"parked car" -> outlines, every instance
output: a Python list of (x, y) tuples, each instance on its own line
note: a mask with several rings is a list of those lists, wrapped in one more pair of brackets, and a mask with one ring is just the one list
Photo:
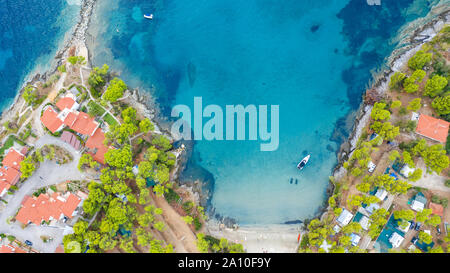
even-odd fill
[(32, 246), (32, 242), (28, 240), (25, 240), (25, 244), (29, 246)]
[(409, 221), (410, 223), (410, 230), (414, 229), (415, 227), (415, 222), (413, 221)]
[(368, 171), (371, 173), (374, 171), (377, 165), (375, 164), (371, 161), (369, 162), (367, 168), (368, 166)]
[(413, 237), (411, 241), (412, 244), (416, 244), (418, 241), (418, 237)]
[(421, 227), (422, 224), (419, 222), (417, 222), (415, 228), (416, 231), (419, 231)]
[(441, 231), (439, 226), (436, 227), (437, 233), (439, 235), (441, 235)]

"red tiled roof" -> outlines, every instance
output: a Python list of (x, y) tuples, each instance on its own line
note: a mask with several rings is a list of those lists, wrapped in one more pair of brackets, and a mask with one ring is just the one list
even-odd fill
[(68, 114), (64, 120), (64, 124), (70, 127), (71, 127), (77, 118), (77, 114), (73, 112), (72, 112), (68, 113)]
[(94, 151), (89, 153), (92, 155), (93, 159), (103, 164), (105, 164), (105, 160), (104, 156), (105, 154), (109, 149), (109, 147), (105, 146), (103, 143), (105, 139), (105, 135), (103, 131), (99, 129), (95, 131), (95, 132), (87, 141), (85, 146), (90, 149)]
[(72, 107), (75, 103), (74, 99), (73, 99), (70, 97), (62, 97), (56, 104), (56, 105), (61, 111), (65, 109), (66, 108), (71, 109)]
[(24, 156), (13, 148), (10, 148), (7, 153), (2, 162), (3, 166), (7, 166), (11, 168), (13, 168), (17, 170), (20, 170), (20, 162), (24, 160)]
[(19, 180), (21, 175), (21, 172), (13, 168), (12, 168), (5, 166), (0, 168), (0, 181), (2, 181), (6, 182), (11, 185), (15, 185)]
[(83, 112), (79, 112), (77, 118), (74, 123), (70, 126), (70, 128), (81, 134), (91, 136), (94, 132), (98, 126), (98, 123), (91, 117), (87, 114)]
[(12, 186), (10, 184), (4, 181), (0, 181), (0, 196), (5, 189), (6, 191), (10, 189), (9, 188)]
[(77, 208), (81, 201), (81, 198), (73, 194), (70, 194), (65, 203), (62, 205), (61, 210), (63, 213), (65, 215), (70, 218), (72, 218), (72, 215), (76, 208)]
[(75, 135), (67, 131), (64, 131), (61, 136), (61, 140), (69, 144), (77, 150), (79, 150), (81, 145), (79, 140), (77, 139)]
[(47, 194), (42, 194), (37, 197), (26, 197), (27, 199), (23, 201), (22, 206), (15, 218), (18, 221), (24, 224), (33, 223), (37, 225), (40, 225), (42, 221), (49, 221), (53, 219), (59, 220), (63, 214), (64, 215), (72, 219), (72, 214), (80, 203), (82, 200), (70, 192), (66, 199), (58, 193), (54, 192), (51, 196)]
[(64, 250), (63, 246), (59, 245), (55, 250), (55, 253), (65, 253)]
[(447, 137), (450, 123), (446, 121), (422, 114), (421, 114), (419, 118), (418, 124), (417, 126), (416, 133), (445, 144)]
[(27, 253), (27, 252), (19, 248), (17, 248), (13, 246), (10, 244), (6, 245), (4, 245), (0, 246), (0, 253)]
[(443, 215), (444, 207), (442, 205), (438, 204), (437, 204), (430, 202), (429, 207), (432, 211), (432, 215), (433, 214), (443, 217)]
[(54, 111), (52, 107), (48, 107), (44, 112), (40, 119), (41, 121), (44, 125), (46, 127), (53, 133), (54, 133), (63, 125), (63, 121), (58, 118), (57, 116), (58, 114)]

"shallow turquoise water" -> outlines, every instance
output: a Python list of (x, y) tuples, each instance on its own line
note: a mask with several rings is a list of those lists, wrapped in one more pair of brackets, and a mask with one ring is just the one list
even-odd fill
[(74, 0), (69, 1), (61, 0), (13, 0), (4, 0), (0, 2), (0, 87), (2, 98), (0, 101), (0, 111), (9, 106), (23, 82), (31, 71), (35, 71), (42, 74), (49, 68), (58, 48), (67, 32), (76, 23), (80, 8), (79, 3)]
[[(223, 107), (228, 104), (255, 104), (280, 105), (280, 148), (273, 152), (260, 152), (258, 141), (199, 141), (195, 143), (194, 154), (181, 178), (188, 179), (207, 177), (214, 181), (214, 193), (210, 201), (217, 214), (234, 218), (241, 224), (272, 224), (315, 216), (325, 199), (328, 177), (336, 163), (336, 149), (350, 129), (342, 119), (359, 105), (364, 87), (371, 76), (370, 71), (382, 65), (385, 58), (396, 45), (390, 42), (402, 25), (427, 13), (428, 6), (422, 0), (419, 12), (404, 12), (413, 0), (384, 1), (382, 6), (369, 6), (363, 1), (331, 1), (327, 0), (301, 1), (288, 0), (280, 1), (261, 0), (235, 1), (121, 1), (115, 4), (101, 0), (90, 31), (93, 35), (94, 65), (109, 63), (132, 86), (150, 89), (160, 105), (163, 115), (169, 115), (172, 105), (181, 104), (193, 105), (193, 96), (202, 96), (204, 105), (215, 104)], [(310, 163), (302, 172), (298, 172), (295, 165), (307, 153), (312, 155)], [(143, 20), (142, 14), (151, 12), (156, 15), (153, 21)], [(289, 183), (290, 177), (298, 178), (298, 185)], [(332, 136), (335, 127), (340, 134)], [(188, 67), (194, 72), (188, 76)]]

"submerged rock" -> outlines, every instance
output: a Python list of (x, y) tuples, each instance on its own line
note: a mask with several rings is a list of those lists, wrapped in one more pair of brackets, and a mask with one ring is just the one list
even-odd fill
[(313, 33), (317, 31), (320, 27), (320, 25), (318, 24), (311, 26), (310, 31)]

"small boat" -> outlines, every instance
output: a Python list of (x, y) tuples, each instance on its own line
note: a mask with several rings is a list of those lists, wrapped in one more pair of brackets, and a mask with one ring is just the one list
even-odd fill
[(144, 14), (144, 18), (149, 19), (153, 19), (153, 14)]
[(290, 178), (290, 184), (294, 183), (293, 182), (293, 178)]
[(303, 158), (297, 166), (298, 169), (301, 170), (302, 170), (309, 160), (310, 159), (310, 155), (308, 155), (304, 158)]
[(298, 179), (295, 179), (295, 183), (297, 186), (298, 182)]

